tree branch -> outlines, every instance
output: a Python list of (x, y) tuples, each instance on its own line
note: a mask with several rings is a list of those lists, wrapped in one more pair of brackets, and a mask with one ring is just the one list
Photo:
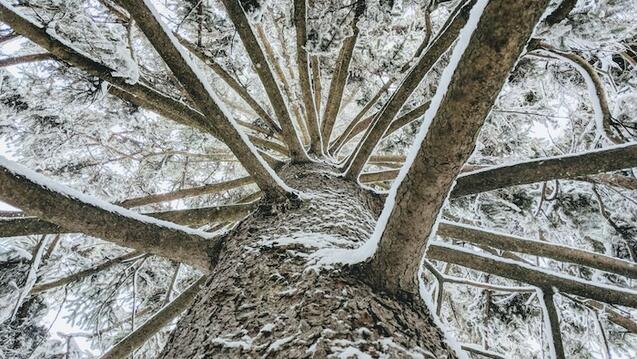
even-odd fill
[(331, 81), (324, 114), (322, 119), (321, 128), (321, 135), (323, 142), (324, 151), (327, 152), (331, 135), (336, 119), (341, 107), (341, 103), (343, 99), (343, 94), (347, 81), (349, 73), (349, 68), (353, 53), (360, 30), (358, 28), (358, 21), (365, 9), (365, 0), (356, 0), (354, 7), (354, 17), (352, 21), (352, 28), (353, 34), (344, 40), (338, 55)]
[(627, 306), (637, 308), (637, 292), (630, 290), (607, 285), (597, 284), (574, 277), (562, 274), (555, 274), (527, 264), (466, 250), (460, 247), (438, 242), (431, 242), (427, 251), (427, 258), (441, 261), (488, 273), (543, 288), (554, 287), (564, 292), (607, 303)]
[(578, 0), (562, 0), (562, 1), (553, 12), (546, 16), (544, 21), (547, 25), (551, 26), (556, 24), (560, 22), (565, 19), (574, 8)]
[(80, 280), (94, 274), (110, 268), (118, 264), (133, 258), (138, 257), (143, 254), (137, 251), (133, 251), (124, 255), (108, 260), (102, 263), (90, 268), (82, 270), (68, 276), (58, 279), (43, 283), (36, 284), (31, 290), (31, 294), (38, 294), (51, 289), (60, 287)]
[(573, 178), (629, 168), (637, 166), (637, 142), (623, 145), (613, 146), (576, 154), (542, 158), (515, 164), (498, 166), (463, 174), (457, 178), (456, 184), (451, 194), (452, 197), (457, 197), (484, 192), (507, 187), (546, 181), (561, 178)]
[[(218, 222), (232, 222), (244, 217), (256, 208), (256, 202), (238, 204), (178, 210), (144, 213), (143, 215), (185, 225), (198, 227), (207, 224)], [(21, 217), (17, 218), (0, 218), (0, 238), (5, 237), (24, 236), (41, 234), (64, 233), (72, 233), (73, 231), (35, 217)]]
[(545, 242), (541, 242), (510, 235), (483, 230), (471, 226), (461, 225), (443, 221), (439, 225), (437, 234), (443, 236), (454, 238), (474, 244), (487, 246), (498, 249), (545, 257), (560, 261), (572, 263), (598, 269), (604, 271), (621, 275), (637, 279), (637, 264), (616, 258), (597, 253), (562, 245)]
[(204, 276), (199, 279), (170, 303), (165, 306), (156, 313), (143, 324), (132, 332), (101, 356), (100, 359), (122, 359), (126, 358), (135, 350), (141, 346), (163, 328), (190, 306), (196, 296), (199, 292), (200, 288), (208, 278)]
[(561, 333), (559, 316), (554, 301), (554, 295), (552, 287), (539, 289), (538, 297), (543, 307), (544, 319), (543, 321), (546, 329), (547, 335), (551, 335), (551, 338), (549, 346), (553, 355), (551, 355), (551, 359), (565, 359), (564, 350)]
[[(478, 133), (509, 74), (548, 4), (548, 0), (517, 2), (502, 0), (492, 0), (487, 3), (481, 0), (476, 5), (451, 57), (450, 63), (442, 75), (443, 79), (432, 102), (440, 104), (432, 109), (434, 114), (430, 124), (424, 123), (413, 146), (418, 149), (406, 164), (409, 168), (404, 178), (399, 179), (390, 193), (374, 235), (378, 240), (378, 247), (369, 264), (375, 282), (392, 292), (416, 291), (418, 287), (416, 275), (427, 244), (440, 210), (465, 162), (473, 152)], [(516, 13), (515, 20), (507, 14)]]
[(199, 76), (197, 65), (191, 62), (187, 54), (180, 46), (172, 34), (160, 21), (148, 3), (143, 0), (121, 0), (120, 2), (130, 14), (140, 28), (193, 100), (206, 116), (206, 125), (215, 128), (220, 137), (255, 180), (256, 184), (267, 194), (281, 198), (291, 193), (291, 189), (284, 185), (276, 174), (260, 156), (245, 136), (239, 131), (238, 126), (231, 117), (229, 117), (215, 99), (214, 95), (204, 79)]
[(115, 244), (183, 262), (208, 270), (210, 266), (209, 248), (220, 245), (220, 240), (211, 239), (211, 234), (149, 217), (115, 206), (53, 182), (38, 174), (6, 159), (0, 157), (0, 198), (11, 205), (20, 208), (27, 213), (72, 231), (83, 233), (107, 240)]
[(294, 23), (296, 31), (296, 53), (297, 67), (299, 75), (299, 83), (301, 91), (303, 103), (308, 122), (308, 130), (311, 142), (310, 147), (310, 151), (315, 154), (321, 154), (322, 150), (322, 141), (320, 135), (319, 123), (316, 104), (310, 81), (309, 57), (305, 48), (307, 39), (306, 18), (307, 4), (307, 0), (294, 0)]
[(231, 88), (245, 101), (256, 114), (262, 118), (275, 133), (280, 133), (281, 129), (278, 125), (267, 112), (249, 93), (236, 79), (211, 57), (205, 54), (202, 50), (179, 35), (176, 35), (180, 43), (194, 55), (207, 65)]
[(404, 77), (400, 85), (375, 117), (372, 124), (344, 167), (348, 178), (357, 178), (374, 149), (385, 133), (399, 111), (416, 89), (424, 77), (438, 60), (457, 38), (460, 31), (467, 23), (469, 12), (477, 1), (471, 0), (460, 9), (455, 17), (451, 19), (447, 26), (428, 47), (426, 51), (421, 55), (418, 61)]
[(308, 159), (295, 130), (283, 96), (279, 87), (275, 80), (269, 65), (253, 31), (248, 19), (241, 5), (239, 0), (222, 0), (228, 15), (233, 23), (254, 66), (255, 70), (261, 81), (275, 113), (282, 130), (282, 134), (290, 150), (292, 159), (302, 161)]
[(614, 133), (612, 125), (613, 120), (611, 112), (609, 108), (608, 101), (602, 80), (598, 75), (595, 69), (589, 64), (587, 60), (572, 52), (568, 52), (562, 51), (544, 42), (538, 40), (533, 42), (534, 45), (537, 49), (544, 50), (570, 63), (585, 79), (586, 85), (593, 88), (589, 90), (595, 113), (595, 116), (599, 118), (597, 125), (598, 131), (604, 134), (612, 142), (616, 144), (625, 143), (621, 133)]
[(25, 55), (7, 58), (0, 60), (0, 68), (15, 65), (41, 61), (48, 60), (53, 58), (52, 54), (46, 53), (37, 54)]

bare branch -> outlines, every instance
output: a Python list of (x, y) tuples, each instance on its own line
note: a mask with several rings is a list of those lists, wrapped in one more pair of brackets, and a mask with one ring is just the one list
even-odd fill
[(554, 293), (552, 287), (539, 289), (540, 292), (538, 296), (543, 307), (544, 319), (543, 321), (546, 328), (546, 333), (551, 336), (550, 344), (549, 344), (552, 354), (552, 359), (565, 359), (564, 350), (561, 333), (559, 316), (554, 301)]
[(299, 83), (306, 115), (308, 122), (308, 131), (310, 136), (311, 144), (310, 151), (315, 154), (320, 154), (322, 150), (318, 116), (316, 107), (315, 100), (310, 81), (309, 56), (305, 49), (307, 38), (306, 20), (307, 0), (294, 0), (294, 21), (296, 32), (296, 51), (297, 67), (299, 74)]
[(560, 22), (565, 19), (574, 8), (578, 0), (562, 0), (555, 10), (545, 17), (544, 21), (547, 25), (551, 26), (556, 24)]
[(128, 260), (143, 255), (140, 252), (134, 251), (129, 253), (106, 261), (93, 267), (86, 269), (80, 271), (65, 277), (47, 282), (43, 283), (37, 284), (31, 289), (31, 294), (38, 294), (51, 289), (60, 287), (80, 280), (94, 274), (110, 268), (118, 264)]
[(565, 292), (611, 304), (615, 304), (633, 307), (637, 307), (637, 292), (631, 290), (589, 282), (578, 278), (561, 274), (555, 274), (530, 265), (514, 261), (482, 254), (464, 249), (460, 247), (437, 242), (431, 242), (427, 251), (427, 258), (446, 262), (507, 278), (542, 288), (553, 287)]
[(637, 166), (637, 143), (629, 143), (629, 144), (614, 146), (571, 155), (548, 157), (515, 164), (493, 167), (465, 174), (458, 177), (456, 184), (451, 194), (452, 197), (457, 197), (484, 192), (506, 187), (546, 181), (561, 178), (573, 178), (629, 168)]
[(595, 69), (591, 66), (587, 60), (572, 52), (562, 51), (548, 44), (538, 40), (533, 42), (534, 46), (539, 49), (544, 50), (570, 63), (585, 78), (587, 85), (593, 87), (590, 92), (594, 106), (593, 105), (597, 117), (601, 117), (601, 124), (598, 123), (598, 130), (603, 133), (612, 142), (616, 144), (620, 144), (625, 142), (621, 133), (615, 133), (612, 126), (613, 121), (611, 112), (609, 108), (608, 101), (602, 80), (598, 75)]
[(321, 83), (321, 74), (320, 59), (318, 55), (312, 55), (311, 58), (312, 80), (313, 89), (314, 95), (314, 101), (316, 109), (317, 115), (320, 113), (321, 105), (322, 86)]
[(122, 359), (127, 358), (136, 349), (140, 347), (147, 341), (189, 307), (198, 293), (201, 287), (208, 278), (204, 275), (171, 302), (162, 308), (143, 324), (132, 332), (101, 356), (100, 359)]
[(477, 1), (471, 0), (460, 9), (455, 17), (449, 22), (447, 27), (440, 33), (405, 76), (399, 86), (373, 120), (373, 124), (368, 130), (345, 166), (347, 178), (357, 178), (374, 149), (383, 136), (398, 113), (425, 76), (442, 55), (451, 45), (467, 22), (470, 10)]
[(41, 53), (39, 54), (35, 54), (19, 56), (9, 58), (1, 59), (0, 62), (0, 68), (15, 65), (41, 61), (48, 60), (53, 58), (52, 54), (46, 53)]
[(545, 257), (560, 261), (568, 262), (593, 268), (608, 272), (626, 276), (630, 278), (637, 278), (637, 264), (616, 258), (597, 253), (562, 245), (555, 244), (547, 242), (541, 242), (510, 235), (488, 231), (485, 231), (475, 227), (456, 224), (448, 222), (440, 222), (438, 229), (438, 235), (455, 238), (461, 240), (474, 244), (483, 245), (499, 249)]
[(227, 13), (234, 25), (261, 81), (275, 113), (283, 132), (282, 133), (286, 143), (290, 149), (292, 159), (297, 160), (307, 160), (307, 156), (296, 133), (284, 99), (281, 93), (279, 86), (275, 80), (267, 60), (259, 44), (248, 19), (241, 5), (239, 0), (223, 0)]
[[(548, 0), (513, 2), (502, 0), (492, 0), (487, 4), (483, 1), (477, 4), (460, 39), (442, 79), (447, 82), (441, 83), (435, 97), (441, 98), (430, 124), (425, 124), (413, 146), (418, 150), (407, 165), (409, 169), (390, 192), (385, 209), (374, 235), (380, 237), (377, 250), (369, 263), (375, 281), (392, 292), (417, 290), (416, 275), (429, 238), (442, 206), (463, 166), (473, 151), (478, 133), (509, 74), (533, 31), (535, 25), (546, 8)], [(515, 20), (506, 14), (517, 13)], [(355, 173), (349, 172), (350, 178)]]
[(219, 136), (252, 176), (257, 184), (264, 192), (276, 197), (285, 197), (292, 190), (284, 185), (276, 174), (260, 156), (244, 135), (239, 131), (238, 126), (224, 111), (217, 102), (208, 84), (202, 79), (198, 73), (197, 65), (191, 62), (186, 52), (180, 46), (170, 31), (165, 28), (147, 2), (143, 0), (124, 0), (120, 2), (127, 10), (179, 81), (206, 117), (206, 125), (215, 129)]
[(252, 177), (241, 177), (239, 178), (218, 183), (210, 184), (198, 187), (189, 188), (167, 193), (150, 195), (142, 197), (134, 198), (123, 201), (117, 204), (127, 208), (140, 206), (155, 203), (168, 201), (190, 197), (220, 192), (229, 190), (253, 183)]
[(354, 7), (354, 17), (352, 21), (352, 28), (353, 34), (344, 40), (338, 55), (330, 84), (325, 110), (322, 120), (321, 127), (321, 135), (323, 142), (323, 149), (327, 151), (331, 136), (332, 131), (343, 100), (343, 94), (347, 81), (349, 73), (349, 67), (352, 57), (354, 48), (360, 31), (358, 28), (358, 21), (365, 9), (365, 0), (356, 0)]
[(212, 69), (218, 76), (244, 100), (253, 111), (265, 121), (271, 129), (277, 133), (282, 132), (278, 125), (267, 112), (249, 93), (236, 79), (211, 57), (205, 54), (202, 49), (198, 48), (193, 44), (177, 34), (177, 37), (181, 44), (189, 50), (193, 54)]
[(615, 310), (610, 306), (600, 302), (593, 300), (587, 300), (583, 303), (592, 308), (605, 314), (608, 320), (617, 325), (622, 327), (631, 333), (637, 334), (637, 323), (631, 318), (626, 316)]
[(494, 359), (506, 359), (506, 357), (492, 351), (486, 350), (473, 344), (462, 344), (460, 348), (464, 350), (472, 353), (477, 354), (483, 357)]
[(94, 198), (55, 183), (34, 172), (5, 159), (0, 159), (0, 198), (11, 205), (20, 208), (30, 214), (69, 230), (90, 235), (110, 241), (116, 244), (194, 265), (205, 270), (210, 268), (209, 248), (219, 245), (220, 241), (211, 239), (208, 233), (148, 217), (139, 214)]

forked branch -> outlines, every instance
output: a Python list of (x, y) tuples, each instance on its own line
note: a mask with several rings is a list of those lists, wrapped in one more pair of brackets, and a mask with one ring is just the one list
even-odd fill
[(252, 176), (257, 184), (264, 192), (276, 197), (285, 197), (291, 190), (279, 179), (277, 175), (261, 157), (245, 136), (240, 131), (236, 123), (225, 111), (216, 100), (210, 87), (201, 76), (196, 64), (192, 63), (187, 54), (169, 30), (159, 20), (155, 11), (149, 3), (143, 0), (121, 0), (120, 2), (126, 9), (181, 84), (206, 117), (206, 125), (215, 129), (219, 136)]

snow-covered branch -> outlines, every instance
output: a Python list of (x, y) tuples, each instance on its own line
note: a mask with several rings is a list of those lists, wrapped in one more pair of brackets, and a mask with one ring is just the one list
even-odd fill
[(538, 297), (543, 307), (544, 318), (543, 319), (543, 323), (546, 329), (545, 332), (549, 340), (549, 347), (552, 355), (551, 356), (552, 359), (565, 359), (564, 349), (561, 332), (558, 312), (554, 300), (554, 289), (552, 287), (539, 289)]
[[(458, 42), (452, 53), (449, 65), (445, 69), (423, 124), (405, 164), (391, 190), (369, 245), (377, 243), (377, 248), (369, 265), (377, 283), (392, 291), (412, 291), (417, 288), (416, 276), (428, 239), (432, 234), (439, 212), (464, 164), (473, 151), (478, 133), (502, 87), (532, 33), (535, 26), (547, 6), (548, 0), (531, 1), (522, 3), (494, 0), (487, 3), (481, 0), (475, 4), (466, 26), (461, 30)], [(514, 20), (507, 14), (517, 14)]]
[(0, 157), (0, 198), (7, 203), (41, 219), (55, 224), (70, 231), (88, 234), (111, 242), (126, 247), (187, 263), (206, 270), (210, 268), (209, 248), (220, 245), (220, 240), (212, 238), (208, 233), (139, 214), (84, 194), (53, 182), (41, 175), (6, 159)]
[(34, 62), (44, 61), (45, 60), (49, 60), (53, 58), (52, 54), (48, 53), (40, 53), (38, 54), (25, 55), (19, 56), (6, 58), (0, 60), (0, 68), (14, 65), (23, 64)]

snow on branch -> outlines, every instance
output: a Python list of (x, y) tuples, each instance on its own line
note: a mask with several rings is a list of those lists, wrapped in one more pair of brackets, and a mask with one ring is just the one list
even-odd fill
[(162, 308), (150, 318), (142, 325), (129, 334), (100, 357), (100, 359), (122, 359), (126, 358), (162, 329), (166, 326), (190, 306), (196, 296), (199, 292), (200, 288), (205, 282), (207, 277), (203, 276), (194, 283), (171, 302)]
[(161, 21), (152, 4), (145, 0), (124, 0), (119, 1), (126, 9), (181, 84), (192, 99), (204, 114), (207, 125), (215, 129), (219, 136), (252, 176), (259, 187), (266, 193), (278, 198), (284, 197), (293, 191), (282, 182), (278, 176), (263, 159), (239, 128), (231, 115), (227, 113), (214, 94), (197, 65), (191, 61), (187, 52), (178, 42), (171, 32)]
[(307, 156), (294, 127), (287, 105), (284, 99), (280, 88), (275, 79), (264, 53), (260, 46), (249, 21), (239, 0), (223, 0), (227, 13), (234, 25), (240, 37), (245, 49), (253, 64), (256, 72), (260, 79), (272, 106), (282, 130), (282, 134), (286, 143), (290, 150), (291, 158), (295, 160), (307, 160)]
[[(413, 291), (417, 286), (416, 275), (429, 238), (435, 231), (435, 225), (441, 209), (465, 163), (474, 150), (477, 135), (501, 89), (548, 4), (548, 0), (513, 2), (502, 0), (483, 1), (479, 0), (473, 8), (466, 26), (462, 29), (448, 65), (443, 72), (439, 85), (406, 161), (390, 191), (383, 210), (372, 236), (359, 251), (373, 256), (369, 264), (375, 282), (392, 292)], [(513, 13), (518, 14), (513, 18), (507, 15)]]
[(487, 168), (464, 174), (458, 177), (451, 196), (456, 197), (479, 193), (512, 186), (528, 184), (562, 178), (572, 178), (625, 169), (637, 166), (637, 143), (630, 143), (573, 154), (543, 158), (522, 162)]
[(615, 304), (637, 308), (637, 291), (592, 282), (537, 267), (520, 262), (473, 251), (467, 250), (461, 247), (439, 242), (431, 242), (426, 253), (428, 259), (438, 260), (525, 283), (542, 288), (549, 288), (554, 287), (561, 292), (568, 293), (610, 304)]
[(33, 62), (37, 62), (47, 60), (49, 60), (53, 58), (52, 54), (46, 53), (41, 53), (37, 54), (25, 55), (1, 59), (0, 62), (0, 68), (21, 64), (24, 64)]
[(630, 278), (637, 278), (637, 264), (617, 258), (604, 255), (563, 245), (537, 241), (501, 233), (484, 230), (476, 227), (441, 221), (438, 227), (438, 235), (450, 237), (473, 244), (488, 246), (494, 248), (550, 258), (556, 260), (586, 266), (608, 272), (626, 276)]
[(465, 4), (443, 31), (432, 42), (420, 57), (415, 65), (406, 74), (398, 87), (376, 116), (359, 144), (344, 167), (346, 171), (346, 177), (354, 179), (358, 177), (371, 154), (384, 135), (399, 111), (416, 89), (422, 80), (438, 60), (451, 46), (467, 23), (470, 9), (474, 6), (476, 0), (472, 0)]
[(209, 249), (220, 244), (220, 240), (212, 238), (211, 234), (140, 214), (111, 204), (54, 182), (39, 174), (0, 156), (0, 198), (11, 205), (21, 209), (27, 213), (71, 231), (88, 234), (116, 244), (190, 264), (206, 270), (210, 268)]

